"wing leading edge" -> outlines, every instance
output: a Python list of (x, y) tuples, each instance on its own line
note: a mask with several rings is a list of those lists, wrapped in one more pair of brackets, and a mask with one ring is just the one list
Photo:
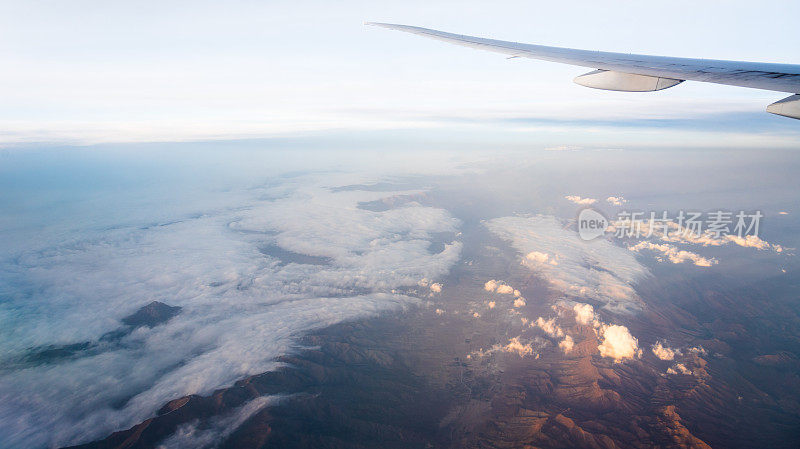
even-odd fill
[[(585, 86), (612, 90), (648, 91), (671, 87), (685, 80), (722, 84), (796, 94), (800, 93), (800, 65), (682, 58), (593, 51), (510, 42), (451, 33), (413, 26), (370, 22), (366, 24), (410, 33), (468, 47), (505, 54), (514, 57), (523, 57), (592, 68), (598, 70), (579, 77), (575, 81)], [(768, 112), (800, 119), (800, 96), (793, 95), (783, 100), (780, 108), (768, 107)]]

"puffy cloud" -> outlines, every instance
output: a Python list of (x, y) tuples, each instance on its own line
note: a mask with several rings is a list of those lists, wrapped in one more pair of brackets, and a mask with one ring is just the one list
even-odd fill
[(485, 223), (490, 231), (507, 241), (522, 254), (528, 255), (532, 252), (548, 254), (558, 254), (558, 267), (523, 257), (521, 262), (549, 281), (551, 287), (559, 291), (569, 299), (577, 301), (585, 298), (604, 303), (604, 308), (619, 313), (630, 313), (640, 310), (642, 304), (633, 287), (634, 282), (649, 275), (646, 268), (638, 262), (631, 252), (603, 239), (599, 239), (589, 244), (580, 240), (572, 230), (567, 229), (561, 221), (552, 216), (534, 215), (497, 218)]
[(564, 339), (560, 341), (558, 345), (561, 350), (566, 354), (567, 354), (572, 351), (572, 350), (574, 346), (574, 341), (572, 337), (568, 335), (566, 335)]
[(597, 202), (597, 200), (593, 198), (582, 198), (581, 196), (571, 195), (570, 195), (563, 197), (567, 200), (576, 204), (583, 205), (589, 205), (593, 204)]
[(575, 318), (576, 322), (583, 325), (587, 325), (591, 323), (595, 320), (595, 316), (593, 307), (589, 304), (578, 303), (573, 306), (573, 310), (575, 314)]
[(521, 357), (525, 357), (526, 355), (530, 355), (534, 353), (534, 349), (530, 343), (524, 344), (520, 342), (520, 337), (514, 337), (509, 340), (508, 344), (503, 347), (504, 352), (508, 352), (517, 353)]
[(669, 348), (659, 341), (655, 343), (652, 347), (652, 351), (659, 359), (667, 361), (674, 360), (675, 356), (681, 354), (680, 350), (674, 349)]
[(598, 348), (600, 352), (601, 356), (612, 358), (616, 362), (637, 357), (641, 354), (638, 344), (638, 340), (631, 335), (627, 327), (619, 325), (603, 325), (600, 329), (601, 342)]
[(526, 255), (526, 259), (529, 261), (542, 264), (558, 265), (557, 256), (548, 254), (543, 252), (535, 251), (531, 251)]
[[(665, 244), (657, 244), (647, 241), (642, 241), (634, 245), (629, 247), (630, 250), (638, 252), (644, 249), (661, 253), (668, 260), (674, 264), (684, 263), (688, 261), (697, 266), (705, 267), (709, 267), (718, 263), (717, 259), (711, 258), (706, 258), (692, 252), (684, 250), (680, 250), (673, 245)], [(660, 260), (664, 260), (662, 257)]]
[(513, 294), (514, 292), (514, 288), (508, 285), (502, 284), (497, 286), (496, 292), (500, 294)]
[(515, 296), (519, 296), (520, 292), (512, 287), (500, 281), (499, 281), (493, 279), (488, 281), (484, 285), (484, 289), (489, 292), (495, 292), (499, 294), (512, 294)]
[(440, 283), (434, 283), (429, 286), (430, 290), (435, 293), (440, 293), (442, 290), (442, 284)]
[(517, 297), (514, 301), (513, 303), (513, 307), (515, 308), (519, 308), (525, 306), (526, 304), (526, 302), (525, 298), (521, 297)]
[(536, 321), (532, 323), (532, 326), (538, 327), (548, 335), (552, 338), (559, 338), (564, 336), (564, 332), (562, 328), (556, 324), (556, 319), (554, 318), (547, 319), (547, 320), (542, 317), (538, 317)]
[(490, 309), (494, 309), (496, 305), (496, 302), (494, 301), (489, 301), (487, 304), (488, 308)]
[(629, 201), (626, 200), (626, 199), (621, 196), (618, 197), (614, 196), (610, 196), (606, 198), (606, 202), (607, 202), (612, 205), (617, 206), (621, 206)]

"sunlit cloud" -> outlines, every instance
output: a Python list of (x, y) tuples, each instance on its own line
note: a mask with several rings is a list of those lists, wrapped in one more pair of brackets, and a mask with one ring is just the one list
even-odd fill
[[(641, 301), (633, 287), (635, 281), (649, 275), (648, 270), (638, 262), (631, 252), (605, 240), (598, 240), (590, 246), (580, 240), (574, 232), (566, 228), (562, 222), (551, 216), (536, 215), (525, 217), (503, 217), (486, 222), (486, 226), (495, 234), (511, 243), (514, 248), (522, 254), (538, 253), (531, 259), (522, 256), (521, 263), (547, 280), (551, 287), (567, 297), (579, 302), (583, 298), (603, 302), (604, 308), (620, 313), (630, 313), (642, 309)], [(548, 254), (547, 260), (557, 260), (557, 265), (540, 262), (545, 258), (538, 254)]]
[(693, 374), (692, 370), (688, 369), (683, 363), (677, 363), (671, 367), (666, 370), (667, 374), (675, 375), (679, 374), (684, 375), (691, 375)]
[(604, 325), (600, 327), (599, 333), (601, 338), (600, 344), (598, 347), (601, 356), (612, 358), (616, 362), (620, 362), (626, 359), (630, 359), (638, 357), (642, 354), (638, 346), (638, 340), (631, 335), (627, 327), (619, 325)]
[(666, 346), (664, 342), (659, 341), (654, 344), (651, 349), (654, 355), (656, 355), (659, 359), (667, 361), (673, 360), (676, 355), (681, 355), (681, 351), (677, 349), (673, 349)]
[(563, 197), (567, 200), (576, 204), (581, 205), (589, 205), (593, 204), (597, 202), (597, 199), (591, 198), (584, 198), (580, 196), (574, 195), (570, 195)]
[(577, 323), (584, 325), (588, 325), (594, 322), (595, 318), (594, 310), (592, 306), (588, 304), (577, 303), (573, 306), (573, 310), (575, 314), (575, 319)]
[(547, 343), (536, 338), (526, 340), (522, 335), (510, 338), (506, 344), (495, 344), (491, 347), (486, 349), (479, 349), (472, 352), (466, 357), (469, 359), (474, 358), (481, 358), (489, 356), (496, 353), (506, 353), (515, 354), (522, 358), (530, 356), (537, 359), (540, 357), (537, 351)]
[(565, 333), (561, 327), (556, 323), (556, 319), (552, 318), (546, 319), (542, 317), (538, 317), (536, 321), (532, 322), (532, 326), (538, 327), (540, 329), (552, 338), (556, 338), (563, 337)]
[(617, 206), (621, 206), (628, 202), (626, 199), (621, 196), (610, 196), (606, 198), (606, 202), (607, 202), (612, 205)]
[(647, 241), (642, 241), (628, 248), (631, 250), (637, 252), (644, 250), (648, 250), (657, 252), (663, 255), (662, 260), (667, 260), (674, 264), (678, 264), (686, 262), (690, 262), (697, 266), (704, 267), (709, 267), (718, 263), (716, 259), (703, 257), (695, 253), (688, 251), (679, 249), (672, 245), (666, 244), (657, 244)]
[(561, 350), (566, 354), (570, 353), (572, 350), (574, 346), (574, 341), (572, 337), (568, 335), (566, 335), (562, 341), (560, 341), (558, 345)]

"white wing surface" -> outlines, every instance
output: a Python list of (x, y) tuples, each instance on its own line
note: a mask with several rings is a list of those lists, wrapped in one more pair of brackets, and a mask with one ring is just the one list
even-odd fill
[[(627, 91), (654, 91), (674, 86), (685, 80), (705, 82), (752, 88), (796, 94), (800, 93), (800, 65), (683, 58), (593, 51), (519, 43), (456, 34), (413, 26), (381, 23), (367, 23), (367, 24), (411, 33), (455, 44), (504, 54), (514, 57), (524, 57), (597, 69), (575, 79), (578, 84), (601, 89)], [(793, 95), (781, 100), (779, 108), (771, 104), (767, 112), (800, 119), (800, 95)]]

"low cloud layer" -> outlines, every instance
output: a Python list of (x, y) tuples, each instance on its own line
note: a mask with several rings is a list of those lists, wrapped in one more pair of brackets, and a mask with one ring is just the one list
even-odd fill
[(568, 298), (578, 301), (589, 298), (603, 303), (605, 309), (620, 313), (628, 313), (641, 310), (642, 304), (633, 287), (637, 280), (649, 275), (648, 270), (636, 260), (632, 253), (605, 240), (598, 240), (588, 244), (578, 238), (576, 234), (555, 217), (542, 215), (497, 218), (486, 223), (489, 230), (503, 239), (509, 241), (515, 249), (525, 255), (520, 262), (549, 281), (552, 287)]
[[(442, 291), (440, 279), (459, 258), (461, 243), (448, 242), (438, 253), (429, 249), (437, 234), (457, 231), (459, 223), (444, 210), (413, 204), (381, 212), (362, 210), (356, 206), (393, 193), (356, 190), (331, 191), (327, 186), (336, 184), (336, 176), (310, 175), (275, 179), (261, 188), (224, 192), (225, 204), (236, 204), (236, 208), (208, 209), (186, 216), (170, 216), (166, 209), (156, 223), (121, 223), (104, 230), (76, 221), (71, 237), (60, 243), (28, 249), (1, 260), (2, 283), (8, 299), (0, 310), (0, 337), (3, 361), (26, 357), (32, 349), (93, 342), (123, 326), (120, 320), (154, 299), (183, 309), (166, 324), (151, 328), (140, 327), (121, 339), (120, 344), (102, 351), (26, 368), (0, 371), (0, 438), (6, 447), (43, 447), (81, 443), (133, 425), (151, 416), (167, 401), (187, 394), (206, 394), (246, 376), (274, 369), (276, 357), (293, 350), (297, 336), (335, 323), (403, 308), (419, 299), (394, 292), (417, 288), (420, 278), (429, 279), (425, 295)], [(156, 211), (160, 202), (158, 195), (141, 199)]]

